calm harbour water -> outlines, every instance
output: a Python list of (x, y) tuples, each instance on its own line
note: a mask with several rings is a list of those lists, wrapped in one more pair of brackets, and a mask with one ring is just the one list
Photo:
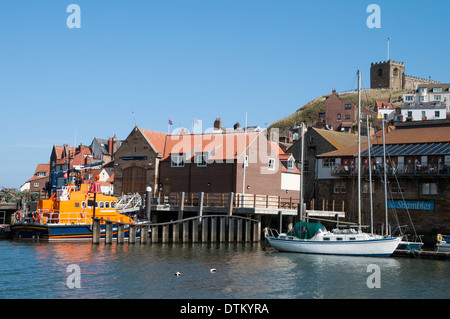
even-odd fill
[[(270, 299), (338, 299), (356, 298), (385, 299), (389, 298), (404, 299), (408, 298), (433, 299), (450, 298), (450, 261), (398, 258), (345, 257), (281, 253), (269, 248), (265, 252), (259, 244), (155, 244), (93, 245), (89, 242), (53, 243), (2, 240), (0, 244), (0, 299), (42, 299), (53, 298), (96, 299), (101, 298), (144, 299), (239, 299), (243, 298)], [(73, 263), (80, 267), (80, 288), (69, 289), (67, 282), (69, 275), (67, 269)], [(372, 273), (367, 270), (372, 263), (380, 267), (380, 288), (368, 288), (367, 279)], [(214, 273), (210, 272), (211, 267), (218, 270)], [(181, 276), (174, 276), (179, 271)]]

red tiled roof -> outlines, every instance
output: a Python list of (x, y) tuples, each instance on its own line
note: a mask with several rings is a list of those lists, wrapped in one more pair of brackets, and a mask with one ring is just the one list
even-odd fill
[(155, 151), (161, 154), (163, 154), (165, 145), (166, 136), (170, 135), (167, 133), (160, 132), (142, 129), (141, 130), (147, 138), (150, 143), (153, 147)]
[(171, 153), (177, 153), (190, 154), (192, 158), (195, 153), (204, 153), (208, 152), (212, 155), (208, 158), (211, 160), (216, 160), (220, 159), (224, 160), (229, 159), (235, 159), (241, 156), (245, 150), (258, 136), (262, 132), (250, 132), (246, 134), (240, 132), (238, 133), (228, 133), (224, 134), (220, 133), (202, 134), (176, 135), (169, 135), (167, 136), (165, 149), (163, 155), (163, 160), (169, 158)]
[(391, 103), (382, 101), (376, 101), (376, 109), (375, 111), (382, 109), (385, 109), (384, 105), (385, 106), (387, 106), (389, 110), (390, 109), (394, 109), (393, 105)]

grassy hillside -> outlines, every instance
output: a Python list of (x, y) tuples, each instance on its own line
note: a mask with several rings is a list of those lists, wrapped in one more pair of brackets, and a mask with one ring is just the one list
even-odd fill
[[(325, 111), (325, 100), (330, 95), (324, 95), (309, 102), (290, 115), (271, 124), (270, 128), (288, 129), (293, 127), (295, 124), (299, 124), (305, 120), (306, 125), (313, 125), (317, 122), (319, 113)], [(361, 104), (364, 109), (370, 108), (372, 111), (376, 101), (389, 101), (390, 95), (393, 102), (394, 107), (400, 107), (402, 102), (399, 102), (403, 94), (409, 92), (404, 90), (373, 89), (361, 90)], [(358, 100), (357, 90), (352, 92), (342, 93), (339, 94), (340, 98), (346, 101), (357, 104)]]

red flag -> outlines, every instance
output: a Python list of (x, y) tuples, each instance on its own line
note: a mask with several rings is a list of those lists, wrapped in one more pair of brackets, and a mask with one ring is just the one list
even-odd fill
[(171, 121), (169, 118), (169, 125), (173, 125), (172, 119)]

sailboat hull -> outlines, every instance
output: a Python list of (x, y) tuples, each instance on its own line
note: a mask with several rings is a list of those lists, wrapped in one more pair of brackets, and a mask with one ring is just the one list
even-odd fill
[(375, 239), (355, 241), (321, 241), (294, 239), (287, 239), (272, 237), (267, 238), (272, 247), (280, 251), (287, 252), (313, 254), (315, 254), (361, 256), (372, 256), (387, 257), (391, 256), (399, 244), (401, 239), (399, 238), (393, 238)]

